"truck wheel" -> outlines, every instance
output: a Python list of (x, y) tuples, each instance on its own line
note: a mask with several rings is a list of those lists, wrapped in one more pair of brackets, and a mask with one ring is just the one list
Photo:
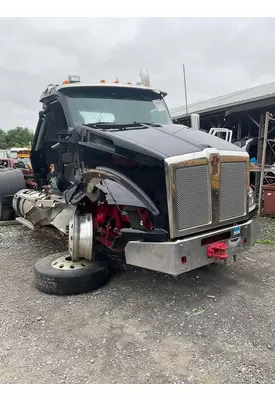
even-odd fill
[(12, 219), (13, 215), (13, 209), (7, 206), (3, 206), (0, 200), (0, 221), (7, 221)]
[(42, 292), (50, 294), (65, 295), (84, 293), (97, 289), (107, 283), (110, 279), (108, 266), (107, 262), (103, 262), (89, 261), (84, 259), (77, 261), (71, 261), (71, 258), (66, 251), (48, 256), (39, 260), (35, 265), (34, 271), (36, 288)]
[(20, 190), (25, 188), (26, 186), (25, 180), (21, 170), (4, 168), (6, 169), (0, 169), (0, 220), (4, 221), (12, 218), (14, 213), (13, 214), (12, 201), (13, 195)]

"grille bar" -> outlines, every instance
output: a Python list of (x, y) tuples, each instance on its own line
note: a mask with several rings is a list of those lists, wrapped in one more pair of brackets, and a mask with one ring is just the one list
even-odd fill
[(202, 226), (210, 224), (212, 220), (211, 191), (209, 171), (208, 165), (201, 165), (197, 166), (177, 168), (174, 172), (174, 184), (176, 192), (175, 202), (176, 214), (176, 224), (178, 231), (185, 230), (190, 228)]
[[(169, 220), (170, 238), (173, 239), (189, 234), (197, 233), (204, 230), (214, 229), (229, 224), (237, 223), (245, 219), (248, 215), (248, 200), (247, 193), (249, 177), (249, 157), (247, 153), (242, 151), (209, 149), (207, 148), (200, 152), (165, 158), (168, 216)], [(220, 161), (219, 168), (214, 168), (216, 164), (213, 162), (217, 156)]]
[(221, 164), (220, 172), (220, 176), (219, 207), (219, 222), (221, 222), (235, 218), (244, 216), (246, 214), (247, 200), (247, 168), (245, 162), (226, 162)]

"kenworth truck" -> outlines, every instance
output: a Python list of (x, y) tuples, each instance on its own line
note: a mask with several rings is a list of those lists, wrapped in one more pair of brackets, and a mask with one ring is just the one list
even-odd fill
[(141, 81), (136, 84), (115, 81), (110, 84), (103, 80), (95, 84), (83, 84), (78, 77), (72, 76), (60, 85), (49, 85), (40, 98), (42, 105), (31, 151), (31, 162), (37, 185), (35, 190), (23, 189), (16, 193), (13, 199), (13, 205), (18, 221), (31, 229), (37, 229), (45, 225), (51, 225), (68, 237), (68, 252), (49, 256), (38, 261), (35, 266), (35, 281), (38, 289), (47, 293), (64, 294), (84, 292), (97, 288), (107, 282), (109, 275), (108, 261), (97, 257), (97, 247), (102, 246), (110, 251), (124, 254), (126, 264), (161, 272), (176, 277), (190, 270), (216, 262), (236, 260), (236, 256), (254, 245), (258, 232), (258, 222), (254, 194), (249, 181), (249, 155), (238, 147), (222, 139), (193, 128), (173, 123), (165, 101), (166, 92), (151, 88), (147, 71), (142, 69)]

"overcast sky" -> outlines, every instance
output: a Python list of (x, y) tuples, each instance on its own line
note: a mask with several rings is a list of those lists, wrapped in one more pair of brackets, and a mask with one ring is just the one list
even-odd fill
[(126, 18), (117, 19), (89, 18), (29, 18), (0, 18), (0, 128), (7, 130), (19, 125), (35, 129), (38, 113), (40, 109), (39, 96), (49, 83), (61, 83), (70, 74), (80, 75), (82, 82), (97, 83), (101, 78), (112, 82), (116, 76), (122, 81), (138, 82), (140, 68), (145, 67), (150, 71), (152, 86), (168, 92), (167, 103), (170, 108), (183, 105), (185, 101), (184, 94), (182, 63), (186, 65), (188, 97), (188, 102), (191, 103), (245, 88), (275, 81), (275, 18), (265, 19), (243, 18), (144, 18), (140, 19)]

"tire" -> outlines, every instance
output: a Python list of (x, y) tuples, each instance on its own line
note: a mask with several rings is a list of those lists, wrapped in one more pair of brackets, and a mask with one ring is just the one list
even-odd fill
[(6, 169), (0, 169), (0, 220), (4, 221), (10, 219), (14, 216), (12, 205), (12, 199), (15, 193), (22, 189), (24, 189), (26, 186), (25, 180), (21, 170), (5, 168)]
[(3, 206), (0, 201), (0, 221), (8, 221), (12, 219), (13, 219), (14, 213), (12, 208), (7, 206)]
[[(61, 253), (57, 253), (43, 258), (36, 262), (34, 270), (35, 281), (35, 285), (38, 290), (47, 294), (66, 295), (85, 293), (99, 288), (108, 282), (110, 278), (108, 266), (107, 262), (103, 261), (95, 262), (97, 261), (92, 262), (85, 260), (81, 261), (86, 265), (83, 267), (79, 266), (80, 262), (76, 263), (69, 261), (64, 261), (66, 265), (66, 269), (63, 269), (62, 264), (65, 257), (68, 258), (68, 252), (63, 252)], [(68, 268), (68, 264), (77, 265), (79, 267), (72, 269)], [(52, 266), (54, 262), (57, 266), (56, 267)]]

